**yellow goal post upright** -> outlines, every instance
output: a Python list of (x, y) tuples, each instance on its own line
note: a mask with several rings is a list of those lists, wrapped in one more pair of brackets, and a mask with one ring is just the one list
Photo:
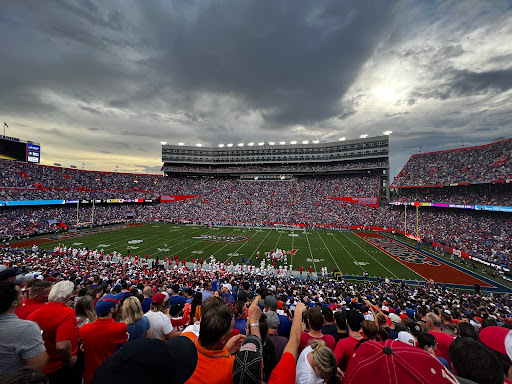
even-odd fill
[(79, 208), (80, 206), (80, 200), (77, 201), (76, 223), (77, 228), (78, 227), (83, 226), (92, 226), (94, 223), (94, 214), (95, 202), (93, 198), (92, 202), (92, 206), (91, 215), (90, 221), (86, 221), (80, 222)]

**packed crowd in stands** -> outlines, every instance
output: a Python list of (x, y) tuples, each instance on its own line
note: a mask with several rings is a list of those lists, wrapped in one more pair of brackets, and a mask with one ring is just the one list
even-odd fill
[(423, 188), (403, 189), (399, 190), (399, 194), (393, 198), (393, 201), (408, 202), (419, 202), (442, 203), (469, 205), (484, 205), (505, 206), (512, 207), (512, 187), (508, 184), (498, 185), (486, 186), (435, 188)]
[(395, 382), (418, 383), (463, 383), (500, 384), (512, 381), (512, 312), (509, 295), (483, 293), (477, 284), (474, 293), (460, 292), (432, 282), (422, 286), (411, 286), (403, 281), (351, 283), (329, 279), (314, 280), (274, 275), (253, 275), (182, 267), (162, 268), (160, 263), (149, 264), (143, 259), (136, 263), (131, 259), (113, 259), (94, 251), (58, 248), (52, 254), (40, 251), (35, 247), (31, 250), (2, 248), (0, 254), (0, 382), (5, 383), (127, 383), (154, 382), (223, 384), (228, 383), (278, 383), (282, 384)]
[(370, 169), (388, 167), (390, 162), (384, 160), (366, 160), (362, 161), (345, 161), (340, 163), (320, 164), (302, 164), (274, 165), (248, 165), (226, 166), (199, 166), (170, 164), (166, 164), (161, 168), (165, 172), (209, 173), (250, 173), (281, 172), (286, 173), (309, 172), (339, 171), (352, 169), (356, 170), (361, 169)]
[[(0, 196), (22, 194), (24, 198), (37, 199), (69, 199), (69, 194), (76, 198), (120, 198), (118, 191), (126, 191), (128, 197), (171, 195), (191, 195), (197, 197), (165, 204), (99, 204), (95, 206), (81, 205), (77, 221), (76, 206), (2, 208), (0, 219), (0, 237), (4, 239), (15, 238), (85, 225), (80, 223), (93, 222), (97, 225), (123, 222), (134, 219), (141, 222), (148, 221), (191, 222), (200, 224), (227, 225), (241, 224), (267, 226), (273, 223), (303, 224), (311, 228), (326, 226), (336, 228), (347, 226), (371, 226), (403, 230), (405, 220), (403, 208), (383, 206), (378, 208), (342, 202), (328, 197), (377, 197), (379, 193), (379, 176), (364, 175), (303, 176), (290, 181), (246, 181), (225, 177), (164, 177), (152, 175), (94, 172), (43, 166), (0, 160), (5, 171), (0, 176), (0, 185), (6, 188), (41, 188), (33, 190), (0, 189)], [(420, 223), (419, 234), (421, 238), (463, 251), (507, 267), (511, 266), (512, 236), (512, 221), (509, 213), (493, 212), (472, 212), (455, 210), (429, 209), (421, 207), (419, 219)], [(511, 199), (510, 186), (506, 185), (483, 186), (482, 198), (485, 202), (505, 204)], [(466, 187), (448, 195), (450, 202), (462, 199), (467, 203), (477, 196), (472, 188)], [(409, 224), (408, 232), (415, 233), (414, 225)]]
[(512, 161), (510, 157), (512, 152), (512, 138), (482, 146), (464, 148), (413, 155), (392, 183), (391, 187), (442, 185), (447, 186), (454, 183), (467, 183), (471, 184), (501, 180), (512, 179)]
[[(248, 182), (236, 179), (218, 178), (214, 181), (183, 177), (165, 177), (153, 175), (86, 171), (16, 162), (0, 159), (0, 165), (3, 171), (0, 175), (0, 200), (52, 200), (99, 199), (152, 199), (164, 194), (193, 194), (207, 196), (212, 188), (239, 188), (240, 184)], [(328, 181), (328, 185), (322, 188), (328, 193), (346, 196), (375, 197), (378, 193), (378, 178), (374, 176), (345, 175), (320, 178), (305, 177), (297, 179), (297, 189)], [(254, 187), (254, 193), (246, 186), (248, 195), (261, 191), (266, 191), (270, 193), (284, 193), (296, 186), (274, 184)]]

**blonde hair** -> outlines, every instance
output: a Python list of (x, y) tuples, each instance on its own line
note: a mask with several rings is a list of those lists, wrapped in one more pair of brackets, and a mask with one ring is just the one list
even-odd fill
[(61, 302), (65, 300), (68, 296), (72, 294), (75, 289), (74, 283), (66, 280), (67, 281), (61, 281), (55, 284), (52, 288), (49, 294), (48, 299), (49, 302)]
[(313, 360), (318, 369), (325, 377), (326, 382), (331, 382), (336, 378), (337, 372), (337, 361), (333, 351), (326, 346), (325, 341), (321, 340), (313, 340), (310, 344), (313, 350), (311, 353), (313, 354)]
[(94, 301), (91, 296), (86, 295), (80, 298), (75, 305), (75, 309), (76, 315), (80, 317), (89, 319), (90, 322), (94, 322), (97, 318), (97, 316), (94, 307)]
[(139, 299), (133, 296), (125, 299), (122, 307), (123, 309), (123, 322), (128, 324), (132, 324), (137, 322), (144, 316), (142, 309), (141, 304)]

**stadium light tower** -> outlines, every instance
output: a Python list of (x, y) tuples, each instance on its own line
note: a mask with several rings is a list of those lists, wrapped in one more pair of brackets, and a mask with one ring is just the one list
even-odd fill
[(302, 140), (302, 144), (309, 144), (309, 141), (308, 140), (304, 140), (303, 142)]
[(238, 143), (237, 146), (239, 147), (243, 147), (244, 145), (244, 143)]
[(232, 147), (233, 145), (234, 144), (231, 143), (227, 144), (227, 147)]
[(224, 146), (224, 144), (218, 144), (218, 147), (223, 148)]
[(363, 139), (368, 137), (368, 134), (363, 134), (358, 137), (362, 138), (363, 138)]
[(262, 146), (266, 143), (262, 142), (259, 142), (258, 145), (260, 146)]
[(202, 147), (202, 144), (201, 143), (197, 143), (196, 146), (198, 147)]
[(386, 131), (383, 132), (384, 135), (388, 135), (388, 136), (393, 132), (390, 130)]
[(250, 146), (254, 146), (254, 142), (251, 142), (246, 145)]
[(275, 145), (275, 142), (272, 141), (267, 144), (271, 145)]
[(345, 141), (346, 139), (346, 137), (342, 137), (337, 140), (339, 141)]
[(280, 145), (284, 145), (287, 143), (284, 141), (280, 141), (279, 143)]
[(317, 144), (321, 141), (318, 140), (314, 140), (313, 142), (312, 140), (312, 143)]
[(297, 141), (295, 140), (291, 141), (290, 140), (290, 144), (295, 145), (293, 144), (297, 144)]
[(161, 141), (160, 143), (161, 145), (165, 145), (168, 143), (164, 141)]
[(186, 144), (182, 142), (179, 142), (178, 144), (179, 146), (183, 146)]

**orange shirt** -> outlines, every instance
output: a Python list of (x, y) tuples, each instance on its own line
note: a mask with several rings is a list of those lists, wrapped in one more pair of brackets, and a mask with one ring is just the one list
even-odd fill
[(233, 370), (234, 356), (230, 354), (227, 349), (219, 350), (208, 350), (204, 348), (199, 344), (198, 339), (194, 333), (190, 332), (186, 332), (181, 335), (190, 338), (195, 344), (197, 349), (198, 359), (197, 365), (195, 371), (186, 383), (187, 384), (233, 384), (232, 372)]

